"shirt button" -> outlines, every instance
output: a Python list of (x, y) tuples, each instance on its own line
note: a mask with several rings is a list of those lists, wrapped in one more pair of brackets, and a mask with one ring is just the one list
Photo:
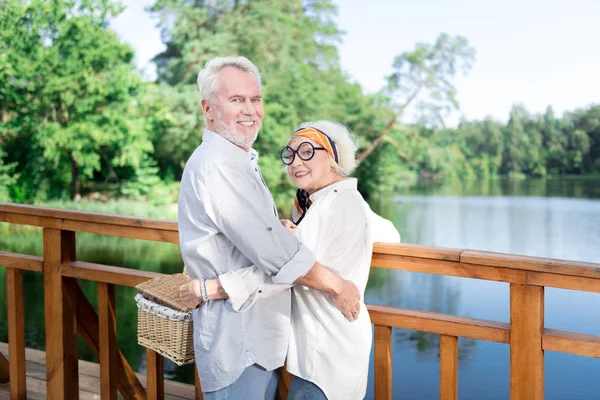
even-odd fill
[(267, 229), (268, 231), (272, 231), (272, 227), (268, 227)]
[(261, 294), (262, 292), (262, 290), (258, 290), (258, 293)]
[(335, 190), (333, 191), (337, 193), (337, 189), (333, 189)]

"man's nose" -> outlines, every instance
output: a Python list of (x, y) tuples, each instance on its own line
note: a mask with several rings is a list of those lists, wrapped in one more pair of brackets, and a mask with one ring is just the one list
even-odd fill
[(249, 98), (244, 102), (244, 106), (242, 108), (242, 113), (246, 115), (250, 115), (251, 116), (256, 114), (256, 110), (254, 105)]

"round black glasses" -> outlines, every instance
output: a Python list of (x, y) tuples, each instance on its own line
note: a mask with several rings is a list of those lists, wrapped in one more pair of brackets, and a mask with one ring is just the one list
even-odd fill
[(302, 142), (295, 151), (291, 146), (286, 146), (281, 150), (280, 157), (282, 161), (285, 165), (290, 165), (294, 162), (296, 153), (300, 159), (304, 161), (308, 161), (313, 158), (316, 150), (327, 150), (323, 147), (315, 147), (312, 143), (308, 142)]

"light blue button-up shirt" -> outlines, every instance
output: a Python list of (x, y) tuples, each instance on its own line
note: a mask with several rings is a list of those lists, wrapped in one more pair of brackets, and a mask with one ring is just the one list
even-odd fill
[[(275, 283), (292, 283), (299, 277), (305, 275), (315, 262), (314, 254), (303, 246), (296, 237), (281, 225), (270, 193), (262, 177), (254, 152), (248, 153), (213, 132), (205, 131), (201, 145), (195, 150), (185, 166), (181, 182), (178, 206), (178, 220), (181, 252), (190, 277), (213, 279), (227, 272), (255, 265), (271, 276)], [(262, 300), (246, 312), (238, 314), (227, 301), (212, 301), (194, 311), (194, 345), (196, 361), (203, 391), (207, 392), (222, 389), (235, 381), (247, 366), (256, 363), (268, 370), (282, 366), (286, 356), (290, 332), (290, 291), (286, 290), (279, 295)]]

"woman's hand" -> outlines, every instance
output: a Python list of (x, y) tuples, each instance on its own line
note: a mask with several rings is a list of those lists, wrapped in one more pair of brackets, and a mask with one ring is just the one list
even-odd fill
[(181, 285), (179, 289), (179, 295), (181, 300), (186, 307), (190, 310), (194, 309), (202, 302), (203, 298), (202, 294), (201, 283), (199, 279), (194, 279), (185, 284)]
[(291, 232), (294, 232), (297, 227), (298, 226), (291, 221), (292, 220), (284, 219), (279, 220), (281, 221), (282, 225), (286, 228)]

